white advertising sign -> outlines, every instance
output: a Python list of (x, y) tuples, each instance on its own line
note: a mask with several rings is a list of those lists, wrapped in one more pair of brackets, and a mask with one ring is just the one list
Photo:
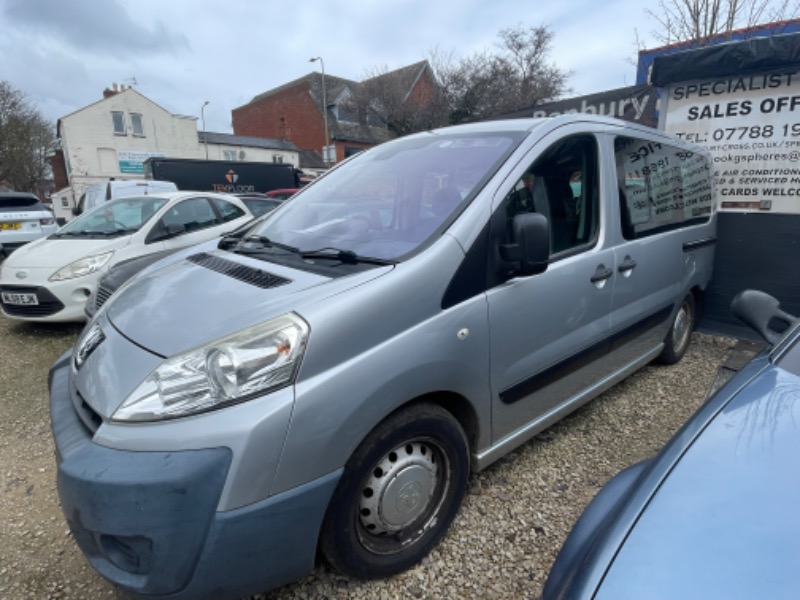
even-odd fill
[(117, 153), (120, 172), (124, 174), (143, 174), (144, 170), (143, 165), (144, 161), (151, 157), (166, 157), (165, 153), (161, 152), (137, 151), (118, 150)]
[(664, 128), (667, 132), (705, 147), (712, 153), (720, 210), (726, 210), (800, 214), (800, 72), (793, 71), (729, 77), (674, 84), (664, 89), (666, 104)]

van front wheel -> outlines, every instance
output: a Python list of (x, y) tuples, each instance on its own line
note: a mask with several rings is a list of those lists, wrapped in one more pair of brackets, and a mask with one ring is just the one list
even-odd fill
[(459, 422), (440, 406), (424, 404), (402, 409), (381, 422), (362, 442), (348, 462), (328, 509), (320, 536), (320, 548), (327, 561), (338, 571), (349, 576), (366, 579), (387, 577), (405, 570), (425, 557), (444, 535), (458, 510), (465, 492), (469, 471), (469, 456), (466, 438)]
[(683, 300), (675, 316), (672, 324), (664, 342), (664, 347), (660, 355), (658, 360), (661, 364), (672, 365), (680, 361), (689, 346), (691, 335), (695, 325), (695, 303), (693, 295), (689, 292)]

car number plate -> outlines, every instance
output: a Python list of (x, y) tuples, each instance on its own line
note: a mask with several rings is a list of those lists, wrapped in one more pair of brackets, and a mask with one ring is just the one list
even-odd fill
[(2, 292), (2, 301), (7, 304), (16, 305), (39, 305), (37, 295), (30, 293), (18, 293)]
[(0, 229), (5, 230), (16, 230), (21, 229), (22, 224), (19, 222), (3, 222), (5, 223), (0, 223)]

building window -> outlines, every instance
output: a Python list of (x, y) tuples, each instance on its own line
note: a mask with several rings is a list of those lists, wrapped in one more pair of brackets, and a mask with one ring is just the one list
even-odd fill
[(237, 161), (238, 159), (236, 150), (223, 150), (222, 152), (223, 156), (223, 160), (230, 161)]
[(112, 111), (113, 130), (114, 135), (126, 135), (124, 113), (114, 111), (113, 113)]
[(345, 102), (335, 105), (334, 110), (337, 120), (341, 122), (356, 123), (358, 122), (358, 110), (354, 103), (346, 100)]
[(143, 126), (143, 122), (142, 115), (137, 113), (132, 113), (130, 114), (133, 133), (134, 136), (143, 137), (145, 136)]
[(281, 155), (273, 155), (273, 163), (283, 163), (284, 161), (283, 156)]

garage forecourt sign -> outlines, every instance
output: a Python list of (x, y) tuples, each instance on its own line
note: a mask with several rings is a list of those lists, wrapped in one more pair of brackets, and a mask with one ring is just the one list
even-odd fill
[(713, 157), (714, 173), (721, 210), (800, 214), (800, 71), (785, 69), (777, 72), (738, 75), (676, 83), (664, 88), (662, 115), (666, 132), (708, 148)]

